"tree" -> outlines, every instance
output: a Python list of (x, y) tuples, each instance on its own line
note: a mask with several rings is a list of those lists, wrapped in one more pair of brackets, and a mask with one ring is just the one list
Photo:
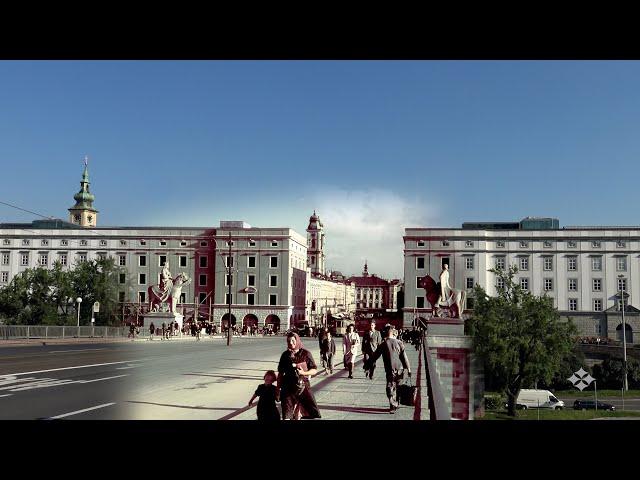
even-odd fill
[(562, 322), (551, 298), (546, 296), (538, 297), (523, 289), (514, 280), (518, 268), (512, 265), (509, 270), (495, 269), (488, 270), (504, 281), (504, 287), (499, 287), (497, 297), (489, 297), (481, 286), (477, 285), (474, 289), (475, 304), (473, 315), (468, 321), (468, 332), (473, 338), (475, 352), (483, 359), (486, 372), (503, 388), (508, 400), (508, 414), (512, 416), (516, 415), (516, 400), (522, 387), (530, 387), (539, 381), (549, 383), (561, 369), (563, 360), (570, 356), (577, 330), (571, 319)]

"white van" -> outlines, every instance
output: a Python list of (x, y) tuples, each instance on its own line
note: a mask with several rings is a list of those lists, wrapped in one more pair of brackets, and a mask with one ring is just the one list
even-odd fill
[(562, 409), (565, 405), (563, 401), (558, 399), (554, 394), (547, 390), (527, 389), (521, 389), (516, 402), (516, 408), (524, 409), (533, 408), (548, 408), (556, 410)]

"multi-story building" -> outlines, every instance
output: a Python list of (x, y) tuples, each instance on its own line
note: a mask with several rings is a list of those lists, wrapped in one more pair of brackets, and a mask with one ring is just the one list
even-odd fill
[[(418, 286), (419, 278), (429, 274), (437, 283), (443, 263), (449, 265), (451, 286), (471, 293), (475, 284), (482, 286), (489, 295), (496, 295), (499, 279), (489, 270), (495, 267), (505, 269), (514, 264), (518, 269), (516, 280), (522, 287), (536, 295), (549, 295), (562, 317), (571, 317), (583, 336), (595, 336), (622, 339), (621, 293), (624, 289), (626, 336), (627, 342), (637, 343), (640, 326), (640, 311), (633, 306), (634, 300), (640, 298), (640, 227), (598, 226), (569, 226), (560, 228), (558, 219), (528, 217), (519, 222), (487, 222), (463, 223), (462, 228), (406, 228), (404, 238), (405, 303), (404, 312), (404, 324), (411, 324), (415, 313), (429, 314), (431, 310), (423, 289)], [(467, 298), (467, 309), (473, 309), (473, 297)]]
[(339, 315), (346, 318), (351, 318), (355, 309), (355, 286), (354, 282), (334, 280), (329, 277), (309, 273), (307, 280), (307, 293), (306, 295), (308, 300), (306, 318), (310, 320), (310, 325), (316, 327), (320, 325), (326, 325), (329, 316), (334, 316)]
[(379, 310), (384, 310), (391, 309), (394, 301), (391, 295), (395, 292), (397, 295), (397, 289), (391, 288), (390, 282), (373, 274), (369, 274), (367, 262), (365, 262), (363, 272), (361, 276), (352, 276), (347, 280), (355, 284), (356, 308), (358, 311)]

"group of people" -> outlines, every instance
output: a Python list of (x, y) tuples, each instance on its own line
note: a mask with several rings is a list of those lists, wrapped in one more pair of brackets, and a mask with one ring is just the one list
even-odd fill
[[(322, 418), (311, 388), (309, 379), (319, 371), (310, 351), (305, 348), (298, 334), (290, 331), (287, 335), (287, 348), (280, 357), (277, 372), (270, 370), (264, 374), (264, 384), (260, 384), (249, 401), (250, 406), (258, 396), (257, 419), (267, 421), (281, 419), (275, 402), (281, 402), (282, 420), (292, 420)], [(349, 379), (353, 378), (355, 358), (361, 345), (364, 361), (363, 367), (367, 378), (373, 379), (377, 360), (382, 357), (386, 379), (386, 391), (390, 406), (389, 413), (394, 414), (399, 406), (397, 392), (398, 386), (405, 376), (411, 377), (410, 366), (403, 342), (396, 338), (397, 332), (394, 327), (388, 324), (385, 328), (383, 334), (376, 330), (376, 324), (372, 321), (369, 329), (360, 340), (353, 324), (349, 325), (343, 340), (343, 362)], [(319, 342), (323, 368), (326, 375), (333, 372), (333, 359), (336, 352), (336, 345), (330, 331), (325, 328), (320, 331)]]
[(162, 339), (168, 339), (172, 336), (178, 336), (179, 326), (177, 322), (171, 322), (168, 324), (165, 322), (162, 323), (161, 327), (156, 327), (152, 321), (149, 326), (150, 340), (153, 340), (154, 335), (162, 334)]

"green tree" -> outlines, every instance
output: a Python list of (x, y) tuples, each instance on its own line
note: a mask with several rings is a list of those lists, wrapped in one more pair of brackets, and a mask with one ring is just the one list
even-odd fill
[(117, 299), (117, 278), (122, 269), (116, 266), (114, 258), (105, 258), (78, 263), (70, 273), (70, 282), (75, 295), (82, 298), (80, 315), (82, 324), (88, 324), (92, 315), (93, 305), (96, 301), (100, 303), (100, 312), (95, 314), (96, 325), (114, 325), (118, 322)]
[(504, 281), (504, 287), (498, 289), (498, 296), (489, 297), (481, 286), (477, 285), (474, 290), (475, 303), (473, 315), (468, 321), (468, 332), (473, 338), (475, 352), (483, 359), (485, 368), (504, 390), (508, 403), (508, 415), (516, 416), (516, 400), (521, 388), (531, 387), (537, 382), (549, 383), (561, 369), (563, 362), (571, 353), (575, 340), (577, 329), (571, 320), (562, 322), (551, 298), (545, 296), (537, 297), (520, 287), (514, 280), (518, 268), (512, 265), (509, 270), (495, 269), (488, 270)]

